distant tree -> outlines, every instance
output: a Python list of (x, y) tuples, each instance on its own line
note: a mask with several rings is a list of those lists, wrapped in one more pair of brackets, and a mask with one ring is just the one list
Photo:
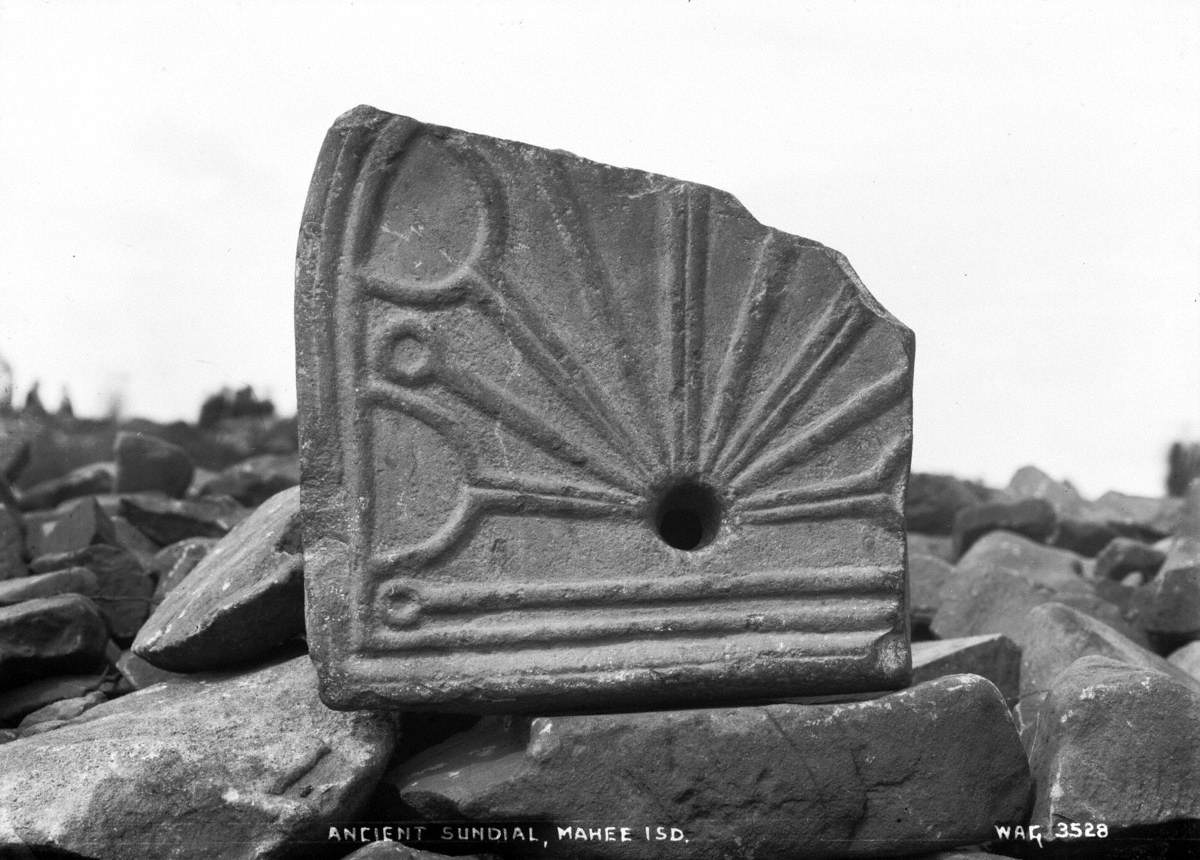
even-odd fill
[(27, 393), (23, 410), (24, 414), (35, 416), (45, 416), (47, 412), (41, 400), (39, 391), (40, 383), (36, 380)]
[(223, 420), (228, 418), (271, 417), (276, 413), (273, 402), (268, 399), (260, 399), (255, 395), (252, 386), (244, 386), (235, 392), (227, 387), (203, 400), (197, 424), (203, 429), (212, 429)]
[(1171, 445), (1168, 456), (1167, 492), (1169, 496), (1180, 497), (1185, 495), (1189, 485), (1193, 479), (1200, 477), (1200, 442), (1185, 443), (1178, 441)]
[(7, 361), (0, 355), (0, 414), (8, 414), (12, 412), (13, 385), (13, 376), (11, 367)]
[(61, 418), (74, 418), (74, 414), (73, 405), (66, 387), (64, 386), (62, 392), (60, 404), (56, 415)]

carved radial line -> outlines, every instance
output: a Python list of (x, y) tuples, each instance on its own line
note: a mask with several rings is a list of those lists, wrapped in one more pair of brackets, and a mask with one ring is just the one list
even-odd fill
[(891, 500), (886, 493), (865, 493), (844, 498), (789, 505), (745, 511), (740, 517), (743, 523), (761, 524), (807, 520), (854, 518), (869, 518), (889, 513), (891, 509)]
[[(636, 423), (632, 426), (625, 422), (620, 423), (622, 433), (648, 463), (654, 463), (665, 449), (662, 429), (638, 361), (638, 351), (625, 327), (625, 317), (615, 309), (615, 282), (596, 246), (595, 233), (586, 208), (580, 205), (577, 194), (558, 157), (549, 157), (546, 168), (555, 186), (552, 193), (539, 174), (536, 183), (539, 192), (549, 207), (562, 245), (575, 264), (579, 289), (604, 326), (613, 346), (622, 378), (633, 390), (626, 399), (636, 410)], [(635, 430), (643, 427), (650, 436), (650, 449), (646, 450), (644, 440)]]
[(702, 372), (703, 292), (707, 261), (708, 221), (707, 198), (703, 204), (695, 201), (690, 188), (684, 187), (678, 193), (684, 199), (676, 204), (668, 219), (669, 242), (667, 288), (671, 383), (668, 399), (673, 417), (670, 452), (671, 470), (694, 469), (698, 466), (698, 451)]
[[(529, 410), (508, 392), (475, 377), (443, 367), (437, 374), (436, 380), (467, 405), (481, 414), (496, 420), (553, 458), (576, 469), (586, 471), (632, 493), (638, 493), (639, 481), (615, 464), (593, 456), (563, 436), (557, 429)], [(407, 399), (397, 396), (390, 385), (373, 382), (370, 387), (370, 396), (405, 412)]]
[(740, 429), (718, 461), (716, 468), (722, 475), (735, 476), (775, 435), (791, 416), (795, 408), (802, 404), (821, 381), (825, 372), (852, 347), (870, 319), (860, 305), (852, 303), (847, 313), (845, 298), (847, 293), (844, 289), (827, 308), (779, 375), (741, 423)]
[(764, 571), (727, 578), (720, 576), (690, 576), (666, 579), (633, 580), (629, 579), (590, 580), (579, 582), (537, 582), (439, 585), (421, 581), (402, 583), (415, 592), (425, 614), (455, 615), (512, 609), (551, 609), (598, 605), (605, 606), (627, 604), (638, 606), (698, 601), (710, 599), (791, 597), (803, 599), (874, 597), (892, 594), (903, 567), (848, 566)]
[(598, 485), (523, 474), (506, 474), (484, 471), (476, 477), (473, 485), (481, 489), (503, 491), (548, 497), (558, 497), (568, 500), (585, 500), (627, 507), (633, 509), (640, 507), (643, 503), (642, 499), (634, 495)]
[(784, 444), (768, 451), (733, 479), (729, 487), (736, 492), (753, 485), (766, 475), (775, 473), (805, 460), (822, 447), (884, 412), (903, 397), (908, 389), (908, 371), (904, 368), (897, 368), (824, 416), (800, 435), (792, 438)]
[(797, 251), (793, 245), (781, 243), (777, 233), (767, 233), (760, 245), (751, 282), (743, 298), (731, 337), (716, 378), (716, 391), (711, 399), (705, 423), (705, 434), (701, 457), (701, 471), (710, 470), (731, 428), (745, 384), (747, 371), (757, 357), (763, 343), (766, 326)]
[(632, 518), (637, 510), (626, 504), (580, 498), (559, 494), (548, 495), (510, 490), (472, 487), (470, 491), (471, 497), (478, 505), (478, 510), (515, 512), (522, 514), (538, 513), (547, 515), (610, 518), (617, 517)]
[(740, 504), (741, 510), (759, 510), (833, 500), (854, 495), (860, 495), (877, 487), (902, 463), (908, 447), (906, 439), (897, 439), (884, 449), (876, 463), (861, 472), (840, 479), (788, 489), (755, 493), (745, 498)]

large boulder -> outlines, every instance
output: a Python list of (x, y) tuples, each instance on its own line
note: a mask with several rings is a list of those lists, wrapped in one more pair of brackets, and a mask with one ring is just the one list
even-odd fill
[(54, 730), (0, 745), (0, 844), (104, 858), (269, 858), (310, 854), (326, 841), (326, 826), (351, 820), (375, 784), (393, 750), (392, 719), (373, 712), (338, 713), (325, 707), (317, 696), (315, 675), (308, 657), (299, 657), (246, 675), (159, 685), (99, 705)]
[(29, 511), (55, 508), (64, 501), (79, 497), (112, 492), (114, 484), (115, 468), (111, 462), (99, 462), (77, 468), (64, 475), (48, 479), (25, 489), (19, 496), (19, 503), (22, 510)]
[(74, 594), (34, 599), (0, 608), (0, 689), (9, 689), (28, 681), (55, 674), (91, 671), (103, 659), (108, 639), (105, 622), (96, 606), (86, 597)]
[(97, 578), (97, 587), (92, 598), (103, 614), (113, 637), (124, 642), (133, 638), (149, 614), (154, 586), (154, 580), (132, 553), (119, 547), (102, 544), (93, 544), (75, 551), (36, 559), (31, 566), (36, 573), (46, 573), (80, 567), (90, 570)]
[[(693, 858), (793, 856), (799, 845), (811, 856), (916, 853), (989, 839), (995, 822), (1023, 822), (1030, 791), (1026, 760), (1002, 696), (990, 682), (973, 675), (955, 675), (867, 701), (820, 705), (788, 705), (537, 718), (504, 724), (492, 719), (398, 767), (385, 778), (401, 801), (430, 818), (478, 821), (546, 821), (587, 827), (619, 822), (671, 825), (681, 831), (687, 847), (670, 855)], [(665, 856), (662, 843), (645, 839), (639, 826), (630, 842), (594, 842), (571, 835), (549, 843), (544, 856), (650, 858)]]
[(959, 557), (969, 550), (976, 540), (991, 531), (1001, 529), (1017, 533), (1042, 543), (1053, 533), (1057, 523), (1057, 516), (1051, 504), (1042, 498), (1011, 501), (995, 501), (982, 503), (961, 509), (956, 515), (953, 531), (955, 551)]
[(971, 674), (983, 677), (995, 684), (1008, 702), (1015, 703), (1019, 694), (1021, 654), (1016, 644), (1006, 636), (999, 634), (986, 635), (912, 643), (913, 684), (917, 684), (952, 674)]
[(908, 530), (935, 535), (951, 535), (956, 514), (959, 510), (989, 499), (987, 492), (982, 488), (948, 475), (921, 473), (912, 473), (907, 488), (905, 511), (906, 526)]
[(304, 631), (303, 558), (298, 488), (291, 488), (270, 499), (220, 541), (203, 558), (162, 600), (140, 631), (131, 649), (139, 656), (161, 669), (182, 672), (218, 669), (264, 657)]
[(116, 434), (114, 445), (115, 475), (114, 490), (118, 493), (134, 493), (146, 491), (157, 491), (174, 498), (182, 498), (191, 484), (195, 468), (190, 456), (183, 448), (147, 433), (122, 431)]
[(231, 497), (246, 506), (255, 507), (280, 492), (300, 483), (299, 458), (297, 454), (262, 454), (237, 463), (197, 483), (200, 495), (223, 495)]
[(141, 494), (134, 496), (120, 497), (120, 514), (150, 539), (160, 546), (166, 546), (191, 537), (223, 537), (239, 522), (246, 518), (252, 512), (232, 499), (222, 496), (212, 496), (199, 499), (170, 499), (154, 494)]

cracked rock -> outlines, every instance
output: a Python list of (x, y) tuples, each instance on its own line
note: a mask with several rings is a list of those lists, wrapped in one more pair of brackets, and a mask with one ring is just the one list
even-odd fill
[[(672, 824), (686, 835), (686, 858), (789, 857), (802, 845), (808, 856), (844, 856), (929, 851), (982, 841), (991, 835), (993, 823), (1023, 821), (1030, 787), (1026, 759), (1002, 696), (990, 682), (973, 675), (954, 675), (864, 702), (815, 705), (787, 705), (514, 719), (505, 724), (493, 718), (400, 766), (386, 777), (404, 802), (429, 818), (481, 820), (538, 820), (568, 824)], [(646, 858), (664, 857), (660, 843), (639, 839), (623, 842), (552, 841), (544, 856)]]
[(373, 712), (342, 713), (327, 709), (317, 698), (315, 672), (306, 655), (240, 676), (157, 685), (92, 708), (53, 730), (0, 745), (0, 844), (119, 860), (149, 858), (271, 858), (303, 855), (325, 842), (325, 825), (351, 819), (377, 780), (393, 747), (393, 728), (390, 718)]

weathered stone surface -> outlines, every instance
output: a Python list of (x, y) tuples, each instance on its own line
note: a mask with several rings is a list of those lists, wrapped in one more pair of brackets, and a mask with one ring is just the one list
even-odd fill
[(129, 685), (135, 689), (143, 689), (158, 683), (181, 681), (191, 679), (191, 675), (184, 673), (176, 673), (161, 669), (139, 657), (131, 651), (124, 651), (114, 665)]
[(117, 640), (126, 641), (132, 638), (149, 615), (154, 587), (153, 579), (132, 554), (122, 548), (100, 544), (95, 544), (73, 552), (36, 559), (30, 567), (37, 572), (50, 572), (75, 567), (84, 567), (95, 574), (98, 584), (92, 599), (103, 614), (112, 636)]
[(1107, 523), (1089, 519), (1067, 518), (1060, 516), (1054, 531), (1047, 539), (1048, 545), (1071, 551), (1090, 558), (1095, 556), (1100, 552), (1115, 538), (1119, 537), (1119, 532)]
[(925, 473), (912, 473), (907, 490), (905, 512), (907, 530), (936, 535), (951, 535), (955, 517), (959, 510), (988, 500), (986, 492), (981, 488), (951, 476)]
[(298, 249), (296, 318), (310, 638), (327, 702), (349, 707), (385, 702), (441, 710), (499, 711), (629, 705), (895, 687), (909, 675), (903, 597), (903, 504), (911, 440), (912, 334), (875, 303), (840, 253), (760, 225), (729, 194), (661, 176), (610, 167), (562, 153), (418, 123), (363, 107), (340, 117), (326, 138), (310, 191)]
[(1131, 602), (1135, 623), (1155, 640), (1178, 644), (1200, 638), (1200, 555), (1194, 565), (1168, 568), (1168, 563), (1154, 580), (1138, 588)]
[(33, 575), (17, 579), (0, 582), (0, 605), (9, 605), (32, 599), (71, 593), (94, 597), (98, 589), (98, 580), (95, 574), (86, 568), (72, 567), (48, 573)]
[(1117, 607), (1093, 593), (1086, 582), (1079, 580), (1080, 587), (1058, 590), (1026, 577), (1023, 573), (996, 567), (984, 567), (977, 570), (959, 570), (950, 578), (940, 594), (941, 600), (931, 626), (933, 633), (942, 638), (959, 637), (996, 633), (1011, 635), (1026, 623), (1029, 613), (1036, 607), (1052, 601), (1071, 606), (1100, 620), (1125, 636), (1144, 644), (1148, 641), (1143, 634), (1124, 620)]
[(1018, 533), (1039, 542), (1044, 542), (1055, 529), (1057, 518), (1053, 507), (1045, 499), (1024, 499), (1012, 502), (994, 501), (976, 505), (960, 510), (956, 516), (953, 536), (956, 553), (961, 556), (981, 537), (989, 532), (1000, 529)]
[(304, 840), (325, 845), (325, 824), (353, 820), (357, 807), (375, 783), (392, 749), (392, 727), (388, 718), (371, 712), (340, 713), (329, 710), (317, 699), (315, 675), (306, 656), (247, 674), (219, 680), (160, 685), (99, 705), (52, 731), (0, 745), (0, 791), (5, 813), (0, 819), (0, 842), (109, 858), (179, 858), (304, 856)]
[(789, 857), (802, 845), (806, 856), (834, 857), (926, 851), (979, 841), (991, 836), (993, 823), (1023, 821), (1030, 785), (1025, 757), (1003, 699), (989, 681), (961, 674), (867, 701), (848, 704), (790, 705), (540, 718), (518, 722), (507, 735), (492, 720), (409, 761), (384, 778), (399, 789), (401, 799), (429, 817), (477, 820), (542, 820), (574, 825), (625, 822), (635, 826), (663, 821), (684, 831), (687, 851), (666, 853), (664, 845), (643, 839), (622, 843), (555, 842), (546, 856), (648, 858)]
[[(1079, 660), (1055, 678), (1033, 736), (1030, 758), (1038, 791), (1031, 819), (1051, 836), (1055, 822), (1104, 822), (1110, 831), (1200, 816), (1200, 691), (1159, 672), (1092, 655)], [(1106, 843), (1097, 839), (1094, 846), (1100, 850)]]
[(109, 518), (112, 522), (117, 546), (124, 548), (136, 557), (143, 568), (149, 570), (157, 553), (162, 549), (121, 516), (113, 516)]
[(235, 525), (247, 517), (252, 512), (227, 497), (212, 496), (198, 499), (179, 500), (143, 494), (135, 497), (121, 497), (120, 513), (132, 524), (160, 546), (166, 546), (191, 537), (223, 537)]
[(71, 594), (30, 600), (12, 606), (0, 607), (0, 688), (8, 689), (37, 678), (60, 673), (84, 672), (94, 668), (103, 657), (108, 638), (105, 623), (95, 605), (86, 597)]
[(0, 581), (25, 576), (27, 572), (24, 561), (24, 545), (25, 541), (21, 522), (18, 513), (12, 510), (7, 505), (0, 504)]
[(155, 557), (151, 565), (151, 571), (158, 578), (153, 598), (155, 606), (161, 603), (166, 594), (175, 588), (200, 562), (220, 540), (215, 538), (189, 538), (162, 549)]
[(1037, 467), (1031, 465), (1019, 468), (1010, 481), (1006, 491), (1007, 495), (1016, 499), (1042, 499), (1048, 502), (1061, 517), (1082, 517), (1089, 511), (1090, 505), (1069, 481), (1058, 481)]
[(300, 467), (298, 454), (266, 454), (250, 458), (231, 466), (199, 483), (198, 490), (201, 495), (226, 495), (249, 507), (255, 507), (274, 495), (300, 483)]
[(1147, 581), (1157, 573), (1166, 557), (1166, 553), (1148, 544), (1130, 538), (1116, 538), (1109, 543), (1096, 558), (1095, 575), (1097, 579), (1121, 580), (1132, 572), (1143, 572)]
[(981, 676), (994, 683), (1009, 703), (1014, 703), (1019, 695), (1021, 651), (1011, 639), (1001, 633), (914, 643), (912, 652), (914, 685), (952, 674), (969, 674)]
[(52, 722), (60, 723), (73, 719), (92, 707), (107, 701), (107, 697), (101, 692), (96, 690), (74, 698), (57, 700), (38, 709), (25, 716), (20, 722), (18, 728), (23, 731), (33, 726), (41, 723)]
[(56, 701), (84, 696), (107, 685), (108, 679), (103, 671), (91, 674), (63, 676), (40, 679), (12, 689), (0, 691), (0, 725), (15, 725), (27, 714)]
[(954, 566), (944, 560), (927, 555), (910, 553), (908, 557), (909, 599), (909, 609), (910, 623), (914, 630), (926, 630), (934, 617), (940, 601), (940, 592), (950, 577), (954, 576)]
[(18, 499), (22, 510), (30, 511), (55, 508), (63, 502), (78, 497), (112, 492), (114, 483), (115, 470), (114, 463), (102, 462), (80, 467), (64, 475), (37, 484), (23, 491)]
[(293, 638), (304, 633), (303, 575), (304, 561), (301, 533), (299, 488), (289, 489), (268, 500), (217, 544), (178, 586), (169, 592), (139, 632), (132, 649), (139, 656), (160, 668), (178, 672), (210, 670), (242, 663), (268, 655)]
[[(346, 856), (345, 860), (450, 860), (450, 856), (405, 846), (397, 842), (380, 841), (368, 844)], [(455, 855), (458, 860), (494, 860), (495, 855)]]
[(1020, 575), (1029, 582), (1059, 591), (1086, 592), (1091, 590), (1090, 584), (1083, 579), (1084, 569), (1083, 558), (1067, 550), (1045, 546), (1020, 535), (1007, 531), (994, 531), (982, 536), (958, 562), (956, 569), (960, 575), (971, 575), (993, 570), (1002, 570)]
[(1200, 681), (1200, 640), (1188, 644), (1172, 652), (1168, 658), (1168, 662)]
[(916, 553), (933, 556), (953, 564), (958, 557), (954, 550), (952, 537), (922, 534), (909, 531), (906, 536), (907, 547), (909, 555)]
[(101, 543), (115, 546), (118, 542), (112, 522), (92, 498), (84, 498), (69, 501), (54, 511), (52, 516), (32, 518), (26, 540), (30, 557), (35, 558), (72, 552), (94, 544)]
[(195, 467), (188, 453), (178, 446), (149, 434), (123, 431), (116, 435), (114, 443), (115, 476), (114, 491), (118, 493), (134, 493), (146, 491), (157, 491), (174, 498), (182, 498), (191, 484)]

